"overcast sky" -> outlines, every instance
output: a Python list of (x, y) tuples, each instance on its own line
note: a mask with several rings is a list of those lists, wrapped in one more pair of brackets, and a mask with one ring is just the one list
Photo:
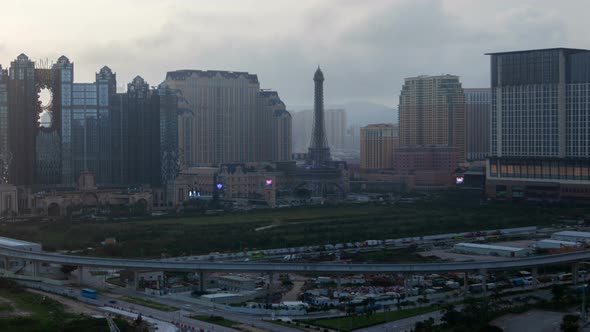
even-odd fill
[(96, 1), (28, 0), (24, 1), (2, 1), (0, 8), (0, 63), (4, 68), (23, 51), (33, 60), (44, 59), (56, 60), (62, 53), (75, 63), (75, 81), (91, 82), (100, 67), (107, 65), (117, 73), (118, 85), (124, 85), (139, 73), (152, 85), (160, 84), (168, 70), (187, 69), (247, 71), (258, 74), (262, 88), (276, 89), (287, 105), (311, 105), (313, 98), (313, 74), (318, 64), (322, 67), (325, 77), (325, 100), (329, 105), (354, 101), (370, 101), (397, 108), (397, 99), (404, 77), (420, 75), (449, 73), (461, 76), (464, 87), (489, 87), (489, 58), (482, 53), (489, 52), (551, 47), (589, 48), (590, 24), (586, 16), (590, 6), (588, 0), (481, 0), (247, 0), (226, 1), (174, 0), (104, 0)]

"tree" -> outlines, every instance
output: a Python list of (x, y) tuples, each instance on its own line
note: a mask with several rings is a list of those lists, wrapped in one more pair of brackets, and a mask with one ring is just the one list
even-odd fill
[(565, 295), (567, 290), (566, 286), (562, 285), (554, 285), (551, 290), (553, 297), (553, 301), (558, 303), (562, 301)]
[(420, 305), (421, 306), (422, 304), (426, 304), (430, 302), (430, 300), (424, 296), (424, 297), (417, 299), (417, 301)]
[(61, 272), (67, 275), (69, 275), (69, 274), (77, 269), (78, 269), (78, 267), (73, 265), (62, 265), (60, 269)]
[(577, 332), (581, 329), (579, 323), (580, 317), (576, 315), (565, 315), (562, 322), (560, 326), (560, 330), (563, 332)]
[(451, 304), (444, 307), (442, 311), (443, 311), (443, 316), (442, 314), (441, 321), (448, 327), (453, 327), (459, 325), (463, 319), (463, 315), (460, 311), (456, 310), (454, 305)]
[(415, 332), (431, 332), (435, 330), (433, 328), (435, 320), (431, 317), (424, 321), (416, 322), (414, 329)]
[(478, 330), (478, 332), (503, 332), (503, 329), (497, 326), (493, 325), (486, 325)]

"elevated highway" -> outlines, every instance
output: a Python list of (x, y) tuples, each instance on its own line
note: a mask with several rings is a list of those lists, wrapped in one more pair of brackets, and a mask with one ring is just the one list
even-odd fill
[(501, 261), (437, 263), (403, 264), (353, 264), (331, 263), (258, 263), (252, 262), (236, 263), (194, 262), (124, 259), (64, 255), (60, 254), (44, 252), (33, 252), (4, 246), (0, 246), (0, 256), (7, 258), (18, 258), (34, 262), (43, 262), (86, 267), (116, 268), (120, 269), (141, 270), (181, 271), (192, 272), (200, 271), (215, 272), (257, 272), (280, 273), (284, 272), (305, 273), (348, 274), (365, 273), (429, 273), (487, 271), (532, 268), (550, 265), (574, 263), (585, 260), (590, 260), (590, 250), (553, 255), (535, 256), (525, 258), (501, 260)]

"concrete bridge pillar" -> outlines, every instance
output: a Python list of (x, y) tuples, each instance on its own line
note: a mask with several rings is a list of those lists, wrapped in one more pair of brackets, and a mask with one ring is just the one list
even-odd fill
[(84, 279), (83, 278), (84, 269), (83, 266), (78, 266), (78, 285), (82, 285)]
[(134, 289), (136, 292), (139, 288), (139, 274), (137, 270), (135, 270), (133, 271), (134, 283)]
[(404, 282), (404, 291), (407, 298), (409, 296), (410, 282), (411, 274), (407, 273), (405, 273), (403, 274)]
[(533, 267), (531, 270), (531, 273), (533, 280), (532, 279), (533, 288), (537, 289), (539, 285), (538, 278), (538, 269), (537, 267)]
[(484, 296), (487, 296), (487, 270), (485, 269), (481, 269), (480, 268), (479, 273), (482, 277), (482, 282), (483, 292)]
[(579, 262), (574, 262), (572, 265), (572, 270), (573, 284), (576, 285), (578, 284), (578, 276), (579, 266)]
[(201, 270), (199, 272), (198, 270), (199, 278), (199, 290), (200, 292), (204, 292), (205, 290), (205, 283), (206, 275), (205, 271)]
[(468, 292), (468, 284), (469, 286), (468, 279), (468, 273), (466, 270), (463, 274), (463, 290), (465, 294)]
[(3, 259), (4, 265), (4, 269), (8, 271), (10, 270), (10, 257), (8, 256), (4, 256)]
[(33, 261), (32, 264), (32, 276), (35, 277), (39, 277), (40, 271), (40, 265), (41, 263), (37, 261)]

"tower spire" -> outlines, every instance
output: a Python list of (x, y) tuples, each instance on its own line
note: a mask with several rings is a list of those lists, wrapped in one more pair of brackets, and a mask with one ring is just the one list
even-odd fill
[(323, 89), (324, 76), (318, 64), (318, 67), (313, 78), (315, 86), (314, 95), (314, 119), (312, 137), (308, 153), (307, 162), (313, 167), (326, 167), (327, 162), (331, 160), (329, 147), (328, 146), (325, 131), (324, 112)]

